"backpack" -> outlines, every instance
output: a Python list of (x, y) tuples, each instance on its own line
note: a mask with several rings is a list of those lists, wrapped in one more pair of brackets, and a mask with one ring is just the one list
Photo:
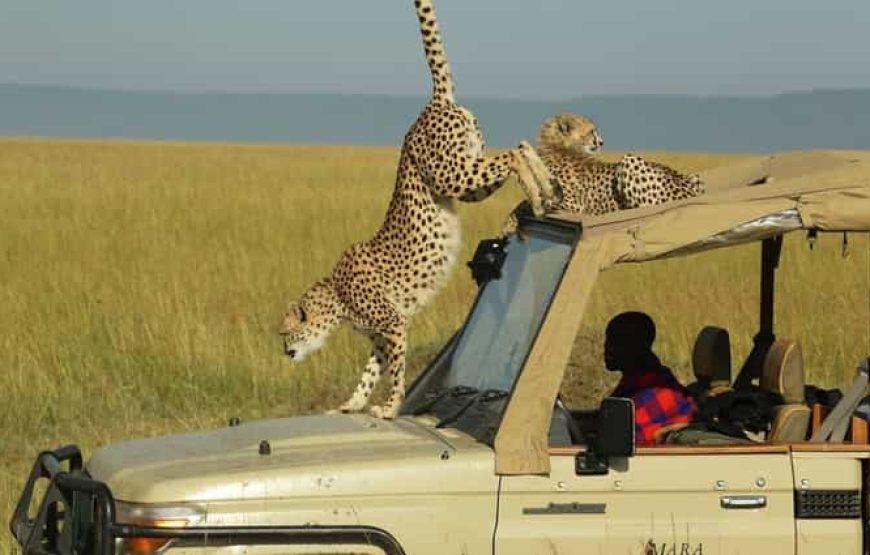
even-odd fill
[(714, 396), (708, 396), (697, 401), (698, 407), (692, 422), (703, 424), (713, 431), (737, 438), (745, 439), (749, 437), (748, 433), (754, 434), (765, 433), (769, 431), (775, 414), (775, 407), (784, 403), (782, 395), (756, 388), (749, 390), (729, 390)]

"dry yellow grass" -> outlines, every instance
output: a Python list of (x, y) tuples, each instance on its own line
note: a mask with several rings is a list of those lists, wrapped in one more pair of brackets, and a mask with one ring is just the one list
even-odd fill
[[(213, 426), (235, 415), (245, 419), (303, 413), (334, 406), (350, 391), (365, 359), (366, 341), (346, 329), (334, 336), (322, 351), (296, 367), (283, 360), (275, 332), (285, 303), (329, 270), (343, 248), (368, 235), (378, 226), (392, 189), (397, 149), (77, 141), (1, 140), (0, 153), (0, 404), (3, 408), (0, 453), (0, 552), (12, 550), (5, 524), (29, 463), (40, 449), (74, 441), (86, 450), (122, 438)], [(738, 361), (756, 324), (757, 247), (612, 270), (601, 283), (574, 360), (589, 371), (571, 389), (574, 397), (588, 398), (606, 387), (598, 362), (600, 328), (608, 315), (625, 307), (649, 310), (661, 327), (660, 353), (683, 373), (694, 334), (705, 323), (731, 328)], [(867, 239), (852, 239), (852, 256), (841, 260), (837, 238), (827, 238), (811, 253), (800, 238), (793, 238), (786, 245), (777, 317), (780, 331), (803, 341), (811, 374), (825, 385), (835, 385), (850, 373), (855, 361), (867, 353)], [(459, 267), (447, 288), (414, 322), (411, 338), (414, 369), (461, 322), (475, 290), (464, 268)], [(498, 230), (505, 214), (519, 197), (511, 185), (483, 205), (462, 207), (466, 259), (477, 240)], [(653, 157), (686, 170), (699, 170), (728, 160), (723, 156), (659, 154)]]

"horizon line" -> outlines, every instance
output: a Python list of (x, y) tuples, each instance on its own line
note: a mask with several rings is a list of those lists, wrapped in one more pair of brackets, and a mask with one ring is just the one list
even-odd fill
[[(297, 91), (267, 90), (258, 91), (252, 90), (237, 91), (212, 89), (190, 90), (151, 88), (135, 88), (92, 86), (71, 84), (28, 82), (0, 82), (0, 87), (41, 88), (46, 89), (63, 89), (72, 91), (132, 94), (154, 94), (188, 96), (204, 95), (225, 96), (330, 96), (384, 98), (418, 100), (429, 96), (422, 91), (420, 95), (376, 92)], [(549, 99), (472, 95), (462, 97), (467, 100), (531, 103), (549, 103), (570, 102), (588, 99), (611, 98), (639, 98), (724, 99), (746, 99), (761, 100), (793, 95), (804, 95), (824, 93), (841, 93), (870, 92), (870, 87), (817, 87), (817, 88), (786, 90), (777, 93), (761, 94), (710, 94), (651, 92), (621, 93), (601, 93)]]

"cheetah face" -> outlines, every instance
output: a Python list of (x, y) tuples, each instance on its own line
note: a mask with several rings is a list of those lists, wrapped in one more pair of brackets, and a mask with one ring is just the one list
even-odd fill
[(284, 353), (293, 361), (301, 361), (308, 355), (323, 346), (329, 334), (339, 323), (337, 304), (333, 290), (323, 284), (317, 283), (297, 301), (289, 304), (279, 332), (282, 337)]
[(604, 143), (597, 129), (593, 128), (591, 132), (583, 139), (581, 149), (588, 154), (593, 154), (599, 152), (603, 146)]
[(545, 121), (539, 133), (539, 139), (542, 146), (553, 146), (576, 152), (591, 154), (597, 153), (603, 146), (604, 142), (594, 122), (588, 117), (577, 114), (560, 114)]

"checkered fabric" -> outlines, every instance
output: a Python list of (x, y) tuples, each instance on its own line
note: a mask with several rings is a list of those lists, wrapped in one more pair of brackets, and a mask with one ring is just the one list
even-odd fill
[(624, 376), (610, 396), (631, 398), (635, 405), (635, 439), (637, 445), (649, 445), (657, 443), (656, 432), (664, 427), (682, 423), (690, 423), (697, 407), (685, 387), (680, 384), (669, 368), (661, 366), (656, 369)]

